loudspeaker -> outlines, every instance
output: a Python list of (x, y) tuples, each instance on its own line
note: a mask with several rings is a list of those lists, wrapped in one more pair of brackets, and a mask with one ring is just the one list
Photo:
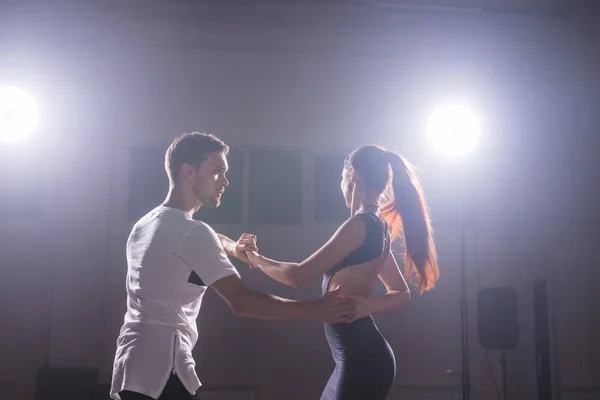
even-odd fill
[(487, 350), (511, 350), (517, 347), (519, 339), (519, 333), (517, 317), (518, 307), (517, 291), (513, 288), (507, 287), (496, 287), (480, 290), (478, 294), (478, 333), (480, 346)]

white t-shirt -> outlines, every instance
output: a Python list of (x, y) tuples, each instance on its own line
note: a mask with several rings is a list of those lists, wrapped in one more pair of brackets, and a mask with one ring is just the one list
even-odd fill
[(126, 286), (127, 294), (127, 310), (117, 342), (110, 395), (114, 399), (119, 399), (118, 392), (125, 390), (138, 392), (157, 399), (162, 392), (171, 373), (175, 373), (189, 392), (194, 394), (201, 385), (196, 373), (192, 352), (198, 337), (196, 321), (205, 289), (218, 280), (238, 273), (227, 256), (215, 231), (203, 222), (193, 220), (188, 214), (181, 210), (163, 206), (159, 206), (140, 219), (134, 226), (128, 240), (126, 253), (128, 266)]

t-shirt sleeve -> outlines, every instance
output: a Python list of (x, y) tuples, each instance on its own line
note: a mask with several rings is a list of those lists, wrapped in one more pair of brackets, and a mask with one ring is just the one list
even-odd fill
[(188, 231), (183, 240), (180, 251), (178, 255), (182, 262), (186, 264), (192, 271), (196, 273), (201, 280), (204, 286), (210, 286), (215, 282), (225, 277), (232, 275), (239, 275), (238, 271), (232, 264), (223, 248), (220, 240), (216, 233), (212, 228), (205, 224), (199, 223)]

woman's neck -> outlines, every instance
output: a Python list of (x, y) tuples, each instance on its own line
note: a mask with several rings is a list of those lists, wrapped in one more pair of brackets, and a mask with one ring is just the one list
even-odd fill
[(372, 212), (378, 210), (379, 202), (379, 194), (377, 194), (367, 190), (363, 190), (355, 185), (352, 193), (351, 212), (351, 216), (364, 212)]
[(368, 212), (375, 212), (379, 211), (379, 204), (375, 201), (371, 201), (373, 202), (367, 202), (356, 204), (354, 206), (352, 212), (352, 216), (356, 215), (357, 214)]

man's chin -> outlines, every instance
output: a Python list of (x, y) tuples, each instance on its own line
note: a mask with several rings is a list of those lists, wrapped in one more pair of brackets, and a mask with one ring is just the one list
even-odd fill
[(221, 202), (221, 200), (219, 199), (212, 199), (210, 200), (205, 202), (204, 204), (206, 207), (213, 208), (217, 208), (220, 206)]

